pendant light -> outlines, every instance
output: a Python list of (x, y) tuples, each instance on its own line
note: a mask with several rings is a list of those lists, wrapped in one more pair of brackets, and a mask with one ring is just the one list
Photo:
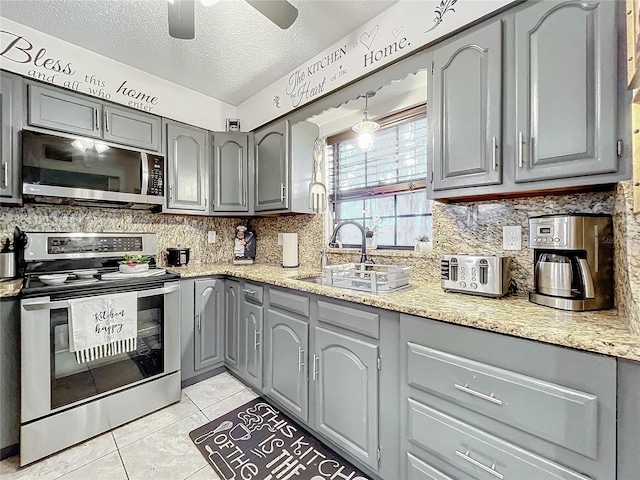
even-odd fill
[(365, 102), (364, 117), (362, 121), (355, 124), (352, 128), (358, 135), (358, 142), (361, 149), (365, 152), (371, 150), (373, 143), (373, 134), (380, 128), (379, 124), (368, 119), (368, 99), (375, 95), (376, 92), (370, 91), (364, 94)]

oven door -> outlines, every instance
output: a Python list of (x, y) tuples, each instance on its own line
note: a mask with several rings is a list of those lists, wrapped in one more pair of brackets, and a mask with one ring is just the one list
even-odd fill
[[(175, 372), (180, 370), (179, 335), (179, 283), (173, 282), (160, 287), (137, 291), (137, 350), (110, 356), (79, 364), (74, 354), (69, 351), (68, 321), (69, 317), (68, 299), (82, 296), (68, 296), (64, 299), (45, 297), (25, 299), (21, 301), (21, 349), (22, 369), (21, 422), (25, 423), (45, 416)], [(121, 293), (115, 289), (112, 293)]]

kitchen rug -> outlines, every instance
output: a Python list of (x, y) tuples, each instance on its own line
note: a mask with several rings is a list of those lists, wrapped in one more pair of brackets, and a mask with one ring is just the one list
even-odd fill
[(222, 480), (248, 479), (257, 480), (326, 480), (338, 478), (353, 480), (371, 480), (321, 443), (296, 423), (260, 398), (258, 398), (192, 431), (189, 435), (196, 446)]

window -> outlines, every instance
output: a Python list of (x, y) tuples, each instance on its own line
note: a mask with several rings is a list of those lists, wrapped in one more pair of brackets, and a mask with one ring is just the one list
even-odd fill
[[(327, 151), (330, 204), (333, 209), (336, 223), (347, 220), (354, 220), (376, 232), (378, 248), (408, 249), (413, 247), (417, 238), (424, 235), (431, 237), (432, 226), (431, 215), (432, 201), (426, 198), (427, 153), (426, 143), (427, 135), (426, 109), (423, 105), (380, 120), (381, 128), (375, 133), (373, 149), (364, 153), (359, 147), (355, 133), (351, 131), (329, 137)], [(357, 228), (346, 226), (339, 231), (339, 239), (345, 247), (359, 247), (361, 242), (361, 234)]]

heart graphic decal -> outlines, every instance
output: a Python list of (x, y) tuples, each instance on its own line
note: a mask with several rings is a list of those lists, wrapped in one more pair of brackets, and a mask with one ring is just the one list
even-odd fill
[(392, 32), (394, 39), (397, 39), (398, 37), (401, 33), (403, 29), (402, 25), (401, 27), (395, 28), (392, 31)]
[(371, 30), (370, 32), (364, 32), (361, 34), (359, 39), (362, 44), (369, 50), (370, 49), (379, 29), (379, 25), (375, 25)]

